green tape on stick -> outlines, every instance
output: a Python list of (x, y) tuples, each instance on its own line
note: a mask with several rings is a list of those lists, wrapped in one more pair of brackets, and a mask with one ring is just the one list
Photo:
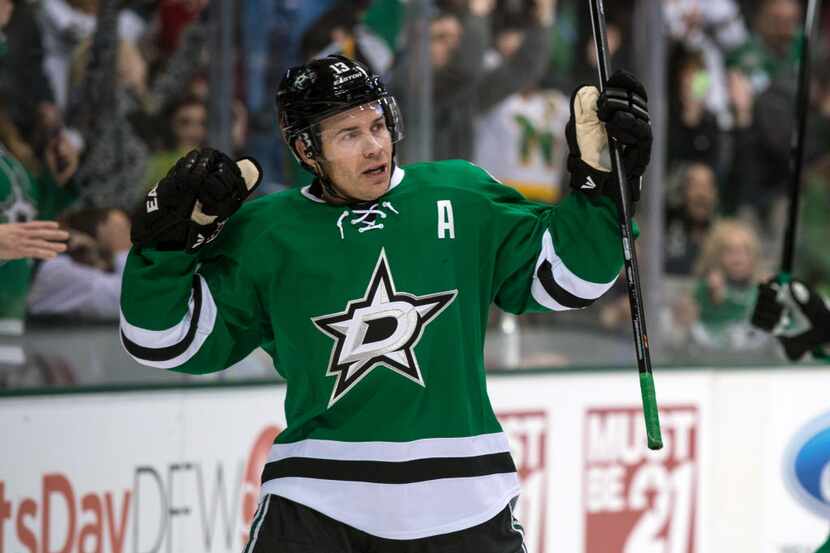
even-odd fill
[(642, 398), (648, 445), (649, 449), (658, 450), (663, 446), (653, 378), (652, 374), (648, 372), (640, 373), (640, 383)]
[(792, 276), (790, 273), (786, 272), (780, 272), (776, 277), (777, 282), (780, 284), (788, 284), (792, 282)]

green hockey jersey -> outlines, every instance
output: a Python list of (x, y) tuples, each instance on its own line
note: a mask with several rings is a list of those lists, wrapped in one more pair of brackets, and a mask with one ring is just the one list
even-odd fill
[(222, 370), (260, 346), (271, 354), (277, 371), (287, 380), (286, 427), (274, 444), (262, 475), (262, 493), (284, 496), (373, 535), (393, 539), (413, 539), (465, 529), (494, 517), (520, 490), (507, 440), (492, 410), (486, 391), (483, 350), (489, 306), (493, 302), (511, 313), (587, 307), (611, 286), (623, 263), (615, 208), (608, 198), (593, 203), (581, 194), (572, 194), (555, 206), (532, 203), (467, 161), (443, 161), (395, 168), (389, 191), (372, 205), (359, 208), (323, 203), (313, 186), (270, 195), (245, 204), (228, 222), (220, 236), (196, 257), (180, 252), (132, 251), (123, 277), (121, 326), (123, 347), (138, 361), (151, 366), (194, 374)]

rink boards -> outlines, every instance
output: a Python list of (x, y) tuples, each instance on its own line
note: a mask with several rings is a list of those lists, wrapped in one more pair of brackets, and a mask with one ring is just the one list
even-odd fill
[[(511, 442), (524, 487), (519, 508), (531, 553), (718, 553), (729, 551), (772, 553), (811, 553), (830, 533), (830, 368), (784, 368), (757, 370), (688, 369), (659, 371), (656, 380), (665, 448), (657, 453), (646, 449), (636, 372), (608, 371), (494, 375), (489, 380), (491, 398)], [(259, 472), (273, 437), (284, 425), (282, 405), (284, 386), (251, 386), (12, 397), (0, 399), (2, 453), (0, 457), (0, 553), (152, 553), (241, 552), (256, 505)]]

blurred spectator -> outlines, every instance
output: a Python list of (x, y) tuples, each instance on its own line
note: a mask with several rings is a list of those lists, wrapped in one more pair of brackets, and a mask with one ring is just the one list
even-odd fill
[[(133, 97), (136, 102), (142, 102), (147, 92), (147, 64), (137, 47), (128, 41), (119, 40), (116, 46), (117, 51), (116, 62), (117, 86)], [(83, 41), (73, 53), (71, 67), (69, 72), (71, 89), (77, 90), (81, 88), (90, 63), (90, 50), (92, 43), (91, 38)], [(71, 107), (76, 108), (74, 101)]]
[(167, 118), (170, 126), (170, 136), (167, 148), (156, 152), (150, 157), (148, 164), (148, 174), (144, 181), (145, 188), (153, 187), (166, 174), (179, 158), (183, 156), (190, 150), (204, 146), (207, 136), (207, 107), (203, 100), (192, 96), (182, 100), (175, 105)]
[(407, 0), (373, 0), (370, 5), (363, 19), (363, 23), (386, 42), (389, 47), (395, 51), (400, 43), (400, 33), (404, 25), (406, 17)]
[[(469, 109), (470, 97), (482, 72), (484, 51), (487, 45), (489, 16), (494, 6), (494, 0), (475, 1), (468, 12), (445, 5), (436, 9), (430, 22), (430, 53), (433, 70), (433, 159), (458, 158), (471, 159), (473, 143), (472, 120), (476, 114)], [(396, 97), (401, 100), (405, 121), (410, 111), (409, 96), (406, 91), (413, 53), (405, 49), (396, 60), (389, 81)]]
[(758, 5), (751, 38), (741, 47), (730, 53), (727, 60), (728, 65), (744, 72), (749, 78), (756, 94), (764, 91), (772, 82), (784, 74), (790, 79), (797, 63), (797, 34), (803, 23), (802, 9), (798, 0), (761, 0)]
[[(792, 175), (790, 168), (791, 139), (796, 117), (795, 108), (796, 84), (795, 75), (778, 77), (757, 99), (751, 132), (752, 143), (748, 150), (746, 163), (741, 167), (742, 176), (748, 177), (754, 185), (741, 194), (741, 210), (743, 214), (759, 221), (768, 238), (778, 241), (782, 239), (789, 199)], [(830, 143), (830, 68), (825, 60), (813, 61), (811, 71), (811, 87), (805, 132), (803, 176), (809, 174), (808, 168), (811, 163), (816, 163), (817, 171), (813, 172), (810, 179), (803, 179), (801, 186), (805, 188), (805, 200), (809, 197), (810, 201), (820, 202), (824, 199), (822, 169)], [(804, 203), (804, 209), (811, 212), (823, 204)], [(816, 217), (810, 225), (821, 234), (820, 220)]]
[[(207, 93), (207, 75), (208, 56), (207, 52), (208, 36), (208, 26), (205, 20), (206, 10), (198, 12), (202, 17), (187, 18), (187, 24), (176, 34), (178, 47), (169, 55), (162, 54), (152, 72), (153, 77), (147, 96), (144, 100), (144, 108), (152, 115), (157, 115), (167, 106), (185, 97), (195, 94), (194, 87), (203, 85), (204, 90), (200, 97), (205, 100)], [(184, 4), (188, 10), (203, 7), (201, 0), (168, 0), (165, 4)]]
[(733, 123), (726, 140), (731, 146), (731, 154), (720, 180), (721, 212), (729, 216), (736, 216), (745, 188), (754, 188), (759, 178), (759, 164), (757, 158), (757, 149), (758, 137), (754, 136), (755, 131), (754, 112), (755, 97), (748, 77), (740, 71), (730, 70), (727, 76), (729, 100)]
[(334, 4), (336, 0), (317, 0), (313, 2), (294, 0), (275, 2), (271, 0), (241, 0), (241, 24), (244, 31), (240, 37), (244, 68), (244, 96), (245, 106), (250, 115), (250, 131), (246, 139), (246, 152), (259, 160), (263, 170), (263, 181), (257, 193), (275, 192), (287, 185), (301, 186), (310, 183), (311, 175), (300, 168), (281, 139), (274, 115), (274, 92), (287, 69), (301, 61), (300, 46), (302, 38), (308, 28)]
[(159, 0), (158, 5), (158, 45), (161, 57), (168, 58), (180, 47), (182, 35), (189, 26), (199, 15), (208, 4), (208, 0)]
[[(8, 247), (6, 258), (34, 257), (45, 258), (63, 250), (63, 244), (43, 244), (42, 240), (53, 242), (65, 239), (63, 235), (54, 234), (54, 229), (39, 223), (30, 224), (37, 219), (50, 219), (75, 198), (72, 192), (63, 187), (77, 164), (77, 153), (59, 137), (55, 138), (54, 145), (49, 149), (55, 152), (47, 161), (47, 168), (38, 162), (20, 139), (11, 123), (0, 112), (0, 229), (0, 240)], [(30, 259), (20, 259), (0, 264), (0, 334), (22, 334), (25, 309), (25, 299), (28, 291), (33, 264)], [(60, 171), (55, 166), (59, 160), (64, 166), (60, 182), (53, 176)], [(27, 225), (7, 225), (7, 223), (30, 223)], [(17, 160), (26, 159), (28, 167)], [(8, 240), (15, 240), (13, 244), (8, 244)], [(16, 251), (14, 247), (26, 247)]]
[(142, 192), (141, 184), (145, 178), (148, 147), (134, 127), (131, 117), (142, 112), (144, 94), (147, 90), (145, 62), (131, 42), (119, 40), (117, 27), (120, 0), (93, 0), (98, 3), (97, 26), (90, 46), (83, 47), (77, 56), (77, 90), (70, 109), (71, 123), (83, 133), (87, 143), (75, 180), (82, 205), (104, 207), (119, 207), (129, 210)]
[(715, 224), (706, 239), (696, 269), (698, 280), (694, 293), (694, 299), (699, 311), (699, 320), (692, 326), (691, 335), (693, 343), (705, 349), (738, 351), (758, 348), (766, 343), (766, 336), (753, 329), (748, 323), (749, 317), (756, 300), (757, 285), (763, 278), (761, 263), (760, 241), (755, 231), (748, 225), (733, 219), (724, 219)]
[[(42, 0), (41, 5), (40, 20), (45, 50), (44, 66), (51, 83), (57, 105), (62, 108), (66, 107), (68, 100), (69, 69), (72, 54), (85, 38), (90, 37), (95, 29), (97, 21), (98, 0)], [(145, 25), (141, 17), (126, 9), (120, 16), (117, 23), (119, 27), (118, 33), (120, 38), (134, 43), (145, 30)]]
[(694, 163), (677, 168), (674, 180), (678, 181), (677, 189), (673, 191), (674, 201), (666, 208), (665, 247), (665, 272), (670, 275), (681, 276), (691, 276), (702, 245), (715, 218), (718, 196), (714, 173), (711, 167), (702, 163)]
[(804, 280), (817, 286), (826, 296), (830, 296), (830, 255), (828, 255), (827, 240), (830, 235), (830, 221), (827, 216), (827, 207), (830, 202), (830, 65), (826, 62), (816, 63), (812, 72), (815, 91), (813, 106), (809, 114), (807, 153), (808, 165), (804, 168), (803, 197), (800, 216), (800, 234), (797, 240), (796, 262), (798, 267), (798, 274), (803, 275)]
[(830, 223), (827, 216), (827, 207), (830, 203), (830, 154), (826, 153), (820, 160), (805, 170), (805, 178), (799, 225), (799, 235), (796, 242), (796, 256), (797, 272), (805, 280), (817, 288), (826, 296), (830, 296), (830, 255), (828, 255), (828, 237), (830, 237)]
[(747, 29), (739, 8), (734, 0), (667, 0), (662, 3), (669, 36), (687, 49), (700, 53), (709, 83), (705, 99), (706, 108), (717, 116), (721, 127), (726, 129), (731, 123), (729, 116), (728, 87), (725, 65), (725, 53), (731, 52), (744, 45), (748, 39)]
[[(73, 199), (73, 194), (64, 188), (77, 165), (77, 154), (62, 134), (53, 137), (49, 144), (45, 167), (36, 157), (30, 145), (25, 142), (4, 108), (4, 99), (0, 96), (0, 240), (3, 258), (38, 257), (47, 258), (64, 249), (62, 244), (43, 244), (42, 241), (59, 242), (65, 236), (55, 233), (51, 224), (25, 224), (39, 218), (46, 219), (52, 217)], [(0, 334), (22, 334), (25, 305), (33, 263), (28, 259), (18, 259), (0, 264)], [(11, 16), (13, 5), (9, 0), (0, 0), (0, 34)]]
[[(30, 143), (36, 142), (35, 129), (55, 128), (60, 117), (54, 101), (52, 90), (43, 68), (43, 58), (44, 54), (40, 31), (37, 22), (36, 5), (29, 2), (16, 1), (16, 6), (5, 29), (7, 54), (0, 57), (0, 97), (5, 100), (8, 116), (20, 131), (24, 139)], [(4, 0), (5, 4), (10, 7), (13, 0)], [(49, 132), (44, 132), (43, 136), (48, 136)]]
[(571, 90), (575, 82), (573, 78), (574, 67), (582, 62), (583, 58), (579, 40), (579, 34), (580, 22), (584, 19), (587, 8), (583, 2), (575, 0), (558, 0), (556, 4), (555, 23), (551, 30), (550, 60), (541, 84), (545, 88), (554, 88), (560, 90)]
[(35, 275), (28, 299), (28, 310), (31, 315), (72, 315), (87, 319), (116, 321), (119, 316), (119, 304), (122, 274), (130, 247), (130, 224), (126, 213), (118, 209), (88, 208), (69, 213), (61, 218), (63, 225), (70, 233), (67, 252), (41, 264)]
[(790, 179), (790, 146), (795, 116), (795, 104), (796, 84), (794, 76), (787, 77), (779, 76), (762, 92), (755, 96), (752, 119), (752, 125), (748, 128), (744, 154), (740, 158), (744, 162), (736, 164), (736, 176), (740, 177), (739, 215), (752, 221), (759, 226), (765, 238), (771, 240), (780, 238), (780, 230), (783, 226)]
[(348, 0), (337, 2), (307, 29), (301, 40), (301, 56), (304, 61), (335, 54), (341, 54), (367, 65), (373, 73), (384, 74), (391, 66), (393, 57), (392, 52), (386, 42), (361, 23), (363, 17), (371, 2), (367, 0)]
[(825, 60), (822, 64), (814, 62), (812, 74), (814, 93), (808, 120), (804, 175), (802, 186), (803, 193), (799, 221), (799, 235), (796, 241), (796, 256), (797, 272), (806, 281), (811, 283), (818, 288), (826, 295), (830, 296), (830, 256), (827, 249), (827, 240), (830, 235), (830, 222), (827, 217), (827, 207), (830, 203), (830, 131), (830, 65)]
[[(431, 56), (434, 74), (433, 93), (433, 154), (434, 159), (472, 159), (475, 151), (475, 136), (474, 122), (482, 110), (487, 110), (512, 94), (540, 81), (548, 60), (550, 29), (553, 22), (555, 0), (541, 0), (532, 4), (532, 8), (525, 12), (529, 20), (521, 44), (510, 57), (497, 66), (489, 69), (484, 66), (484, 53), (489, 44), (490, 17), (495, 6), (495, 0), (470, 0), (468, 10), (461, 11), (448, 4), (436, 11), (431, 22)], [(396, 60), (391, 81), (396, 96), (403, 99), (406, 117), (406, 77), (411, 58), (405, 55)]]
[(672, 164), (679, 161), (692, 162), (702, 162), (712, 167), (718, 168), (719, 156), (720, 129), (715, 114), (706, 107), (706, 100), (711, 84), (711, 77), (706, 68), (701, 54), (690, 50), (677, 43), (671, 53), (669, 63), (669, 129), (668, 162)]
[[(613, 69), (624, 69), (634, 72), (632, 38), (631, 19), (635, 6), (635, 0), (617, 0), (605, 3), (606, 29), (609, 63)], [(578, 22), (580, 26), (577, 51), (577, 61), (571, 83), (562, 88), (567, 90), (584, 83), (597, 83), (598, 77), (596, 50), (587, 3), (578, 1), (579, 11)], [(638, 27), (638, 33), (643, 30)]]
[[(565, 126), (570, 116), (569, 98), (557, 90), (543, 89), (538, 85), (547, 62), (544, 52), (535, 52), (536, 57), (541, 58), (535, 81), (528, 81), (526, 87), (502, 100), (490, 108), (483, 102), (480, 107), (484, 110), (477, 121), (474, 161), (504, 183), (517, 189), (530, 199), (547, 202), (555, 202), (561, 194), (566, 152)], [(512, 63), (526, 38), (525, 25), (529, 15), (523, 12), (509, 13), (500, 14), (494, 39), (495, 51), (488, 52), (484, 65), (491, 71), (506, 63)], [(551, 19), (555, 7), (551, 1), (544, 5), (550, 10)]]

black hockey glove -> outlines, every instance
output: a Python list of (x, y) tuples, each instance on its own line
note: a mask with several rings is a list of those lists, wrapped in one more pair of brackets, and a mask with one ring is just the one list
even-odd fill
[(758, 294), (755, 306), (750, 321), (752, 325), (768, 333), (772, 333), (775, 328), (779, 324), (784, 313), (784, 303), (778, 300), (782, 292), (781, 286), (775, 278), (758, 285)]
[(168, 173), (149, 193), (134, 214), (131, 238), (136, 248), (153, 247), (160, 250), (184, 250), (191, 253), (216, 238), (227, 220), (241, 205), (259, 184), (261, 180), (261, 169), (255, 160), (247, 157), (235, 162), (219, 151), (208, 148), (192, 151), (178, 161)]
[(641, 178), (650, 160), (652, 141), (652, 132), (647, 106), (647, 95), (644, 87), (632, 74), (619, 69), (610, 77), (602, 94), (593, 86), (582, 86), (576, 89), (571, 98), (571, 117), (566, 127), (566, 136), (569, 148), (568, 167), (571, 174), (571, 186), (593, 198), (605, 195), (616, 198), (620, 195), (616, 175), (612, 173), (610, 161), (607, 157), (608, 135), (615, 140), (620, 152), (629, 186), (629, 196), (632, 202), (638, 201), (641, 193)]
[(751, 323), (758, 328), (776, 335), (783, 347), (786, 355), (791, 360), (798, 360), (807, 352), (818, 349), (830, 343), (830, 309), (816, 292), (804, 283), (796, 280), (788, 284), (780, 284), (777, 280), (773, 279), (759, 285), (757, 302), (751, 317)]

